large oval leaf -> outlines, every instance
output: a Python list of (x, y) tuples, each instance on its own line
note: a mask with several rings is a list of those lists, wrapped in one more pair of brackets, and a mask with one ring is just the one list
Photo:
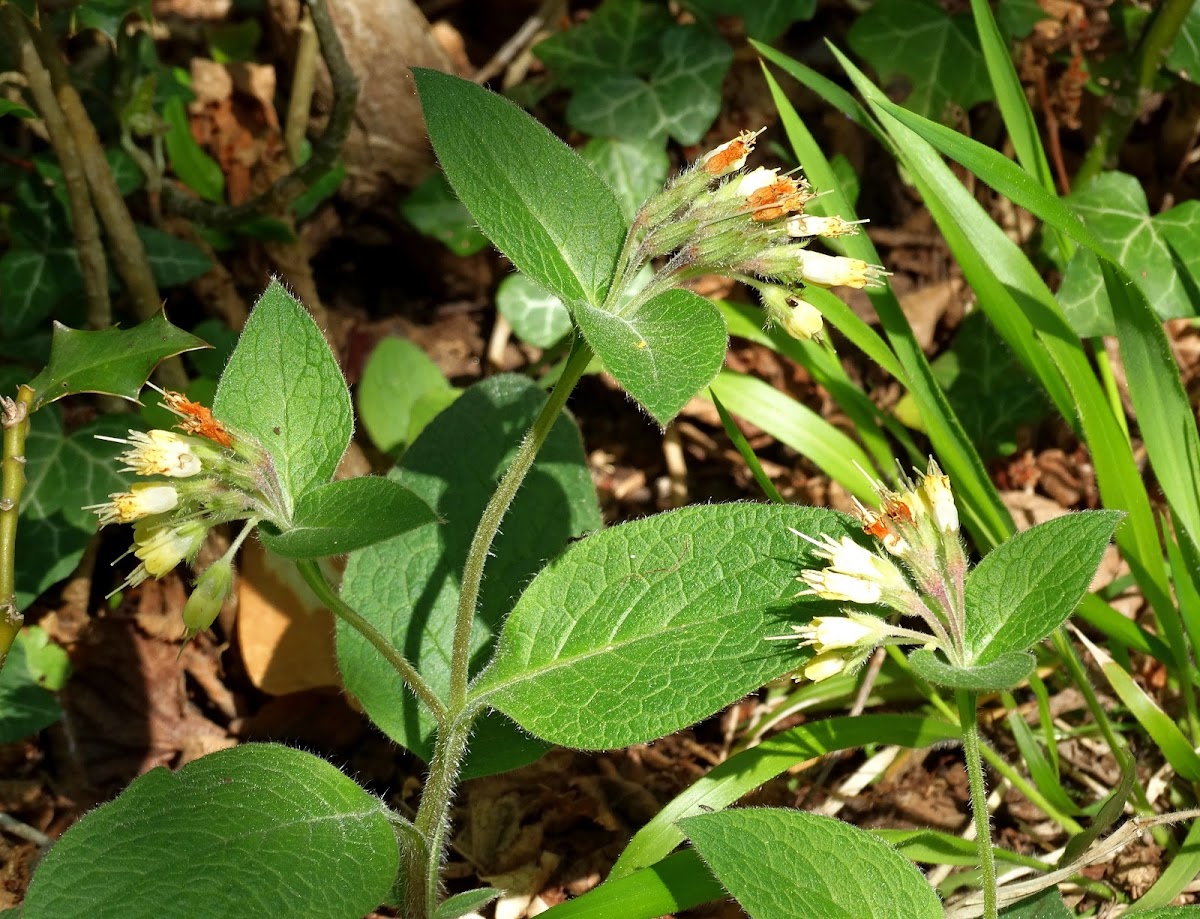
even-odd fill
[(433, 70), (413, 69), (431, 142), (451, 186), (487, 236), (521, 270), (573, 307), (582, 303), (600, 304), (607, 289), (626, 230), (619, 203), (611, 190), (578, 155), (515, 104), (468, 81)]
[(964, 641), (968, 664), (976, 666), (993, 662), (1009, 652), (1024, 651), (1047, 636), (1068, 617), (1081, 600), (1098, 567), (1104, 551), (1122, 514), (1117, 511), (1087, 511), (1058, 517), (1018, 534), (989, 553), (969, 576), (965, 590), (966, 619)]
[(691, 291), (676, 289), (657, 295), (628, 316), (587, 307), (576, 310), (575, 318), (587, 341), (617, 381), (664, 427), (689, 400), (714, 379), (723, 364), (727, 343), (724, 319), (712, 303)]
[[(462, 572), (470, 541), (484, 508), (521, 438), (545, 402), (545, 394), (525, 378), (501, 374), (472, 387), (429, 424), (388, 478), (406, 487), (435, 510), (445, 523), (419, 528), (351, 555), (343, 580), (342, 597), (399, 647), (443, 699), (450, 686), (449, 661)], [(579, 432), (568, 416), (557, 421), (508, 513), (489, 559), (471, 643), (473, 671), (490, 659), (495, 632), (515, 597), (547, 559), (560, 552), (569, 540), (602, 524)], [(357, 631), (338, 623), (338, 660), (348, 690), (358, 698), (373, 721), (390, 737), (427, 760), (432, 754), (433, 720), (399, 684), (391, 667)], [(485, 718), (475, 732), (465, 771), (468, 776), (500, 771), (531, 761), (545, 749), (499, 716)]]
[(794, 579), (802, 567), (821, 567), (810, 546), (788, 530), (838, 537), (860, 531), (853, 519), (830, 510), (772, 505), (732, 504), (690, 507), (606, 530), (575, 545), (534, 579), (506, 622), (495, 661), (474, 692), (535, 735), (562, 745), (591, 749), (613, 748), (651, 740), (699, 720), (794, 667), (804, 658), (790, 642), (766, 642), (763, 637), (787, 633), (788, 606), (805, 606), (804, 619), (831, 606), (822, 602), (792, 603), (799, 590)]
[(679, 823), (714, 874), (753, 919), (908, 919), (941, 919), (943, 912), (938, 896), (916, 868), (890, 846), (868, 832), (829, 817), (783, 809), (745, 808), (686, 818)]
[(213, 404), (214, 416), (253, 436), (270, 452), (278, 478), (292, 507), (310, 488), (328, 482), (348, 445), (353, 428), (349, 392), (334, 355), (319, 328), (301, 304), (277, 281), (273, 279), (255, 305), (222, 375)]
[(24, 903), (24, 919), (60, 919), (71, 916), (93, 919), (148, 919), (301, 916), (311, 919), (357, 919), (378, 905), (387, 895), (398, 870), (400, 852), (383, 805), (330, 764), (307, 753), (277, 745), (252, 744), (204, 756), (174, 774), (159, 767), (137, 779), (118, 798), (90, 813), (64, 835), (39, 868)]

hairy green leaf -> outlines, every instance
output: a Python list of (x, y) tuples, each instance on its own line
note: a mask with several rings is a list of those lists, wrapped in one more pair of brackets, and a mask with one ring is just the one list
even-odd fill
[(752, 919), (795, 919), (800, 916), (828, 919), (940, 919), (944, 913), (937, 895), (919, 871), (891, 847), (868, 832), (832, 818), (804, 812), (763, 808), (743, 808), (685, 818), (679, 824), (712, 871)]
[(271, 456), (277, 476), (292, 507), (310, 489), (329, 481), (348, 445), (352, 430), (352, 415), (349, 392), (337, 362), (322, 333), (304, 307), (276, 280), (272, 280), (254, 307), (219, 382), (212, 410), (217, 418), (256, 438)]
[(976, 692), (1010, 689), (1025, 681), (1033, 671), (1037, 662), (1032, 654), (1023, 651), (1006, 653), (982, 665), (967, 667), (952, 666), (930, 650), (919, 649), (912, 652), (908, 658), (909, 663), (917, 674), (931, 684), (952, 689)]
[(398, 869), (400, 850), (382, 804), (328, 763), (308, 753), (276, 745), (247, 744), (201, 757), (174, 774), (159, 767), (135, 780), (118, 798), (92, 811), (64, 834), (39, 867), (24, 902), (25, 919), (59, 919), (70, 915), (98, 919), (156, 919), (168, 915), (206, 919), (233, 916), (304, 916), (325, 919), (358, 919), (384, 900)]

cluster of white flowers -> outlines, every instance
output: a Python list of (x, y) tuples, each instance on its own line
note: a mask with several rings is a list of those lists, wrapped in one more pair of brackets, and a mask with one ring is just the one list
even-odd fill
[(631, 237), (632, 246), (617, 272), (633, 271), (654, 258), (668, 259), (640, 298), (647, 299), (693, 276), (718, 273), (744, 282), (758, 290), (768, 319), (795, 337), (807, 340), (820, 334), (824, 320), (819, 310), (801, 297), (804, 286), (860, 288), (882, 285), (886, 270), (861, 260), (824, 254), (806, 248), (817, 237), (833, 238), (858, 232), (858, 222), (837, 217), (805, 214), (805, 206), (817, 196), (804, 178), (763, 167), (744, 171), (759, 132), (744, 132), (701, 157), (692, 168), (681, 173), (663, 191), (646, 202), (636, 216)]
[(817, 546), (816, 555), (831, 563), (820, 569), (804, 570), (798, 577), (807, 587), (800, 593), (861, 606), (882, 606), (906, 616), (920, 617), (930, 631), (918, 632), (891, 625), (879, 615), (848, 609), (844, 617), (816, 617), (807, 624), (793, 627), (794, 635), (769, 637), (773, 640), (801, 639), (801, 647), (811, 647), (815, 653), (804, 668), (804, 677), (817, 682), (860, 665), (879, 644), (918, 644), (941, 649), (953, 657), (961, 656), (964, 614), (963, 591), (968, 563), (959, 534), (959, 520), (949, 480), (931, 458), (926, 472), (913, 480), (901, 473), (898, 492), (876, 481), (881, 508), (877, 513), (857, 504), (865, 533), (877, 539), (884, 552), (873, 552), (846, 536), (837, 541), (825, 534), (818, 539), (795, 533)]
[(127, 438), (98, 437), (125, 446), (117, 458), (125, 471), (156, 479), (132, 484), (129, 491), (110, 494), (108, 502), (86, 508), (96, 513), (101, 524), (134, 524), (132, 545), (125, 555), (134, 554), (139, 563), (112, 593), (140, 584), (149, 577), (160, 578), (183, 562), (193, 562), (212, 526), (240, 519), (250, 520), (224, 557), (202, 573), (183, 613), (188, 636), (209, 627), (232, 587), (232, 557), (259, 519), (274, 517), (277, 502), (271, 502), (273, 471), (267, 456), (256, 443), (214, 419), (210, 410), (174, 392), (162, 391), (164, 406), (179, 416), (182, 433), (166, 430), (130, 431)]

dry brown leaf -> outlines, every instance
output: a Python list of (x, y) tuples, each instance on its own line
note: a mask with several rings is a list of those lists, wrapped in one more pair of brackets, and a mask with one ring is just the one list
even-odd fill
[(295, 572), (294, 564), (267, 553), (256, 543), (250, 543), (243, 549), (238, 590), (239, 609), (237, 631), (239, 649), (249, 678), (255, 687), (268, 694), (279, 695), (315, 688), (340, 686), (333, 643), (334, 627), (332, 615), (323, 607)]

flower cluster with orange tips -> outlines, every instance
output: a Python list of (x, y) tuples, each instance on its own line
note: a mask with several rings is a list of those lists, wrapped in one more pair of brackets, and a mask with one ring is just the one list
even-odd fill
[(696, 276), (718, 274), (742, 281), (758, 290), (768, 320), (796, 338), (807, 339), (818, 336), (824, 324), (820, 310), (801, 297), (805, 286), (860, 288), (882, 286), (887, 273), (882, 267), (861, 260), (825, 254), (808, 248), (813, 239), (840, 237), (858, 232), (859, 221), (849, 221), (835, 215), (809, 215), (804, 209), (818, 196), (804, 177), (763, 166), (746, 172), (747, 161), (761, 132), (746, 132), (706, 153), (642, 206), (637, 214), (618, 271), (618, 286), (652, 260), (665, 260), (649, 284), (632, 301), (641, 303)]
[(824, 568), (804, 570), (797, 578), (807, 586), (800, 594), (864, 606), (883, 607), (903, 616), (920, 618), (929, 631), (921, 632), (895, 627), (876, 614), (848, 608), (844, 617), (817, 617), (807, 624), (793, 627), (793, 636), (770, 636), (770, 640), (802, 639), (801, 647), (811, 647), (816, 654), (803, 668), (804, 677), (817, 682), (858, 666), (881, 644), (916, 644), (943, 650), (953, 660), (961, 658), (963, 650), (964, 588), (968, 562), (959, 534), (959, 520), (949, 480), (931, 457), (926, 471), (910, 478), (901, 472), (895, 490), (875, 480), (881, 510), (873, 511), (856, 502), (864, 533), (874, 538), (882, 551), (874, 551), (845, 536), (839, 542), (824, 534), (818, 539), (795, 533), (817, 547), (816, 555), (829, 563)]
[(232, 587), (232, 556), (261, 519), (279, 520), (279, 491), (269, 457), (256, 442), (217, 420), (209, 408), (174, 391), (160, 390), (163, 406), (179, 417), (179, 432), (166, 430), (130, 431), (128, 438), (98, 437), (126, 447), (118, 456), (123, 470), (154, 479), (133, 484), (128, 491), (109, 495), (109, 501), (86, 508), (97, 514), (101, 527), (114, 523), (134, 525), (132, 547), (122, 556), (133, 554), (139, 563), (113, 592), (137, 585), (150, 577), (160, 578), (183, 562), (193, 563), (209, 531), (216, 525), (238, 520), (249, 520), (224, 557), (202, 573), (183, 613), (188, 636), (209, 627)]

